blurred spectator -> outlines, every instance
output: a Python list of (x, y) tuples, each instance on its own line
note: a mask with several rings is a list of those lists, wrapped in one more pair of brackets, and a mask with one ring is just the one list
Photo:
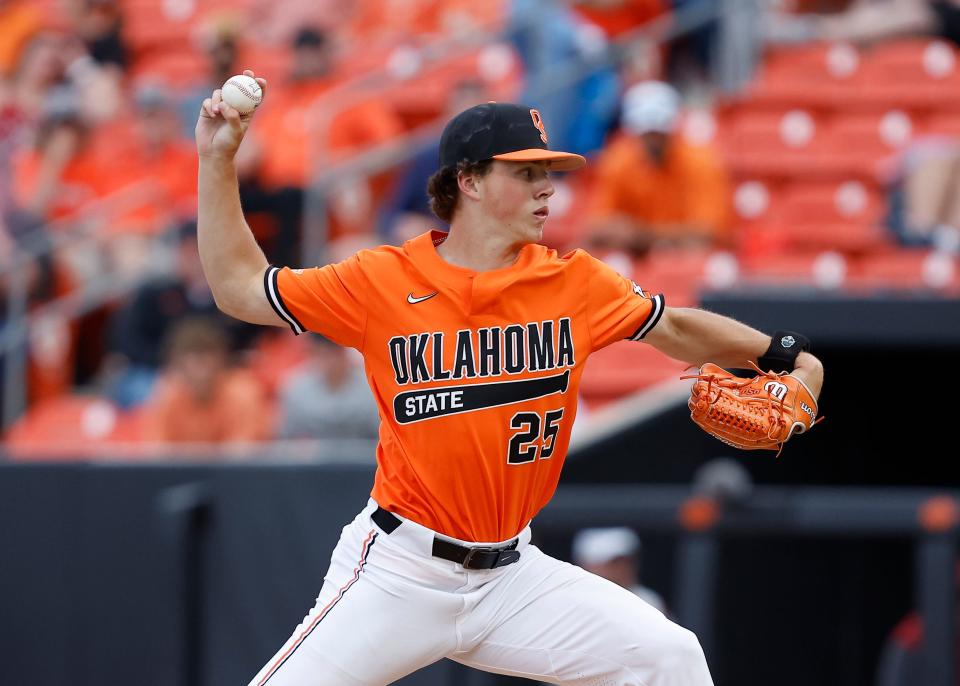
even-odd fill
[(928, 245), (951, 252), (960, 250), (960, 185), (960, 142), (953, 138), (930, 137), (917, 140), (901, 154), (890, 194), (888, 224), (902, 245)]
[(352, 15), (356, 12), (356, 3), (349, 3), (338, 0), (313, 0), (307, 3), (300, 0), (251, 0), (248, 10), (248, 36), (271, 45), (286, 45), (292, 42), (298, 31), (305, 26), (314, 26), (325, 31), (335, 30), (348, 24)]
[(960, 6), (951, 0), (879, 0), (872, 2), (859, 0), (850, 4), (849, 9), (833, 14), (810, 15), (772, 14), (766, 20), (766, 39), (772, 42), (785, 43), (817, 41), (847, 41), (863, 45), (892, 38), (906, 36), (936, 36), (960, 45)]
[(226, 19), (221, 19), (205, 27), (201, 40), (207, 60), (207, 73), (203, 75), (199, 82), (187, 87), (178, 107), (183, 129), (184, 137), (192, 140), (198, 113), (204, 100), (211, 95), (213, 90), (221, 87), (231, 76), (241, 73), (238, 60), (239, 46), (238, 29), (234, 23)]
[(154, 394), (144, 408), (144, 436), (148, 441), (182, 443), (234, 443), (266, 440), (270, 434), (271, 410), (262, 388), (250, 373), (229, 367), (229, 347), (227, 335), (221, 326), (209, 319), (192, 318), (180, 321), (169, 334), (167, 350), (167, 362)]
[[(304, 27), (295, 36), (288, 82), (272, 83), (261, 113), (259, 126), (251, 131), (260, 143), (264, 162), (259, 174), (267, 187), (276, 188), (287, 186), (303, 188), (311, 172), (311, 165), (318, 163), (317, 154), (329, 157), (335, 153), (342, 157), (392, 138), (401, 132), (399, 121), (384, 101), (377, 98), (344, 108), (335, 102), (324, 102), (324, 108), (316, 107), (318, 99), (338, 84), (334, 47), (331, 36), (316, 28)], [(311, 151), (310, 145), (319, 143), (321, 147)]]
[[(325, 95), (340, 81), (336, 73), (334, 49), (329, 35), (315, 28), (304, 27), (297, 33), (288, 82), (272, 81), (258, 121), (244, 142), (255, 174), (241, 177), (241, 197), (248, 213), (264, 213), (274, 219), (273, 238), (257, 233), (276, 248), (270, 258), (279, 263), (299, 263), (299, 235), (303, 206), (303, 191), (316, 169), (326, 169), (334, 163), (395, 138), (402, 130), (399, 119), (381, 96), (344, 106)], [(366, 179), (342, 177), (336, 189), (327, 189), (331, 216), (330, 236), (354, 233), (368, 233), (374, 230), (374, 190)], [(354, 102), (355, 95), (347, 95), (347, 102)]]
[(524, 63), (526, 87), (519, 100), (537, 107), (543, 117), (552, 147), (587, 154), (601, 147), (605, 136), (616, 116), (620, 83), (616, 71), (602, 60), (588, 73), (571, 85), (561, 77), (564, 67), (594, 60), (607, 48), (607, 40), (600, 28), (579, 16), (567, 5), (539, 0), (516, 0), (511, 7), (511, 38)]
[(10, 76), (20, 59), (22, 51), (32, 38), (43, 29), (43, 18), (42, 13), (35, 3), (28, 0), (0, 0), (0, 25), (3, 29), (0, 33), (0, 79)]
[(338, 439), (377, 438), (380, 422), (377, 408), (361, 368), (350, 360), (349, 351), (316, 334), (310, 337), (312, 353), (307, 362), (291, 374), (281, 393), (279, 439)]
[(681, 101), (676, 90), (662, 82), (644, 82), (630, 88), (623, 98), (622, 131), (598, 157), (592, 204), (593, 230), (591, 241), (596, 248), (609, 248), (641, 254), (653, 243), (688, 245), (708, 244), (719, 245), (729, 241), (730, 217), (730, 182), (718, 153), (711, 148), (694, 146), (684, 140), (678, 128)]
[(25, 120), (32, 121), (38, 119), (41, 114), (48, 90), (65, 79), (65, 65), (61, 56), (62, 39), (52, 32), (42, 32), (33, 35), (16, 55), (9, 80), (9, 97), (13, 105)]
[(77, 0), (73, 3), (74, 9), (74, 24), (76, 32), (83, 41), (91, 57), (101, 66), (110, 66), (122, 71), (128, 66), (128, 52), (122, 37), (122, 13), (118, 0)]
[(113, 314), (109, 323), (108, 352), (103, 369), (105, 392), (120, 407), (126, 408), (140, 405), (152, 392), (163, 355), (163, 347), (175, 323), (185, 318), (202, 316), (214, 321), (228, 334), (231, 348), (236, 351), (247, 345), (258, 332), (259, 328), (222, 315), (217, 308), (203, 274), (198, 252), (195, 221), (188, 221), (179, 228), (174, 273), (156, 278), (141, 286), (126, 303)]
[(634, 531), (625, 527), (612, 527), (610, 528), (591, 528), (580, 530), (574, 537), (572, 545), (572, 554), (573, 562), (587, 571), (609, 580), (627, 589), (661, 612), (665, 612), (665, 604), (661, 596), (655, 591), (641, 584), (641, 542)]
[(16, 217), (7, 220), (13, 231), (24, 234), (36, 228), (46, 221), (69, 217), (97, 195), (96, 178), (89, 153), (89, 127), (81, 116), (79, 99), (73, 89), (67, 86), (58, 86), (47, 90), (32, 147), (20, 150), (14, 159), (14, 174), (13, 197), (16, 207)]
[(135, 196), (127, 200), (125, 212), (111, 218), (111, 233), (144, 236), (153, 235), (196, 213), (196, 179), (197, 159), (194, 146), (181, 137), (175, 102), (168, 94), (171, 89), (166, 83), (143, 83), (134, 93), (134, 118), (125, 132), (118, 123), (112, 130), (119, 140), (102, 143), (97, 170), (109, 194), (126, 190)]
[[(430, 229), (436, 228), (443, 223), (431, 212), (426, 191), (428, 178), (437, 170), (439, 155), (439, 137), (415, 155), (401, 174), (394, 193), (384, 211), (383, 224), (387, 240), (397, 245)], [(459, 81), (451, 91), (442, 119), (447, 120), (462, 111), (487, 99), (484, 83), (476, 78)]]

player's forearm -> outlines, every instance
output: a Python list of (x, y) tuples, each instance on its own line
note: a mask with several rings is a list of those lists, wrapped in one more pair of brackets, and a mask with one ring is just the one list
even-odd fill
[(233, 314), (244, 300), (249, 285), (267, 266), (267, 260), (252, 234), (243, 216), (235, 167), (232, 160), (211, 156), (200, 156), (199, 170), (198, 245), (204, 273), (219, 308), (228, 314)]
[(745, 368), (748, 360), (755, 362), (766, 352), (771, 340), (768, 335), (730, 318), (703, 310), (687, 308), (668, 308), (660, 323), (648, 334), (645, 340), (662, 352), (676, 359), (698, 366), (710, 361), (725, 368)]

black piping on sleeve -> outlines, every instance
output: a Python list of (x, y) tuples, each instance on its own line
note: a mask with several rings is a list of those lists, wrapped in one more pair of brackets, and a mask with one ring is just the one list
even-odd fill
[(303, 333), (307, 330), (286, 306), (281, 298), (278, 285), (278, 276), (280, 269), (272, 265), (267, 268), (264, 277), (264, 286), (267, 299), (271, 306), (280, 318), (286, 321), (296, 335)]
[(652, 307), (648, 316), (635, 332), (628, 340), (639, 341), (643, 339), (656, 325), (664, 312), (665, 306), (664, 298), (662, 294), (658, 294), (652, 297)]

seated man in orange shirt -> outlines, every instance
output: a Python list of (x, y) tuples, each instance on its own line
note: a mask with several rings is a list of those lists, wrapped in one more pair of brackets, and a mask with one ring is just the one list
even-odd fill
[(168, 362), (154, 395), (145, 407), (144, 439), (157, 442), (186, 443), (239, 443), (264, 440), (269, 437), (271, 409), (264, 392), (252, 375), (243, 371), (230, 369), (228, 365), (228, 341), (225, 331), (213, 319), (193, 318), (184, 320), (171, 332), (168, 349)]
[(622, 134), (614, 139), (600, 155), (591, 207), (592, 225), (591, 245), (643, 254), (652, 244), (695, 245), (720, 245), (729, 241), (730, 213), (730, 186), (727, 174), (717, 153), (709, 148), (690, 145), (676, 129), (680, 111), (680, 95), (666, 83), (649, 81), (632, 86), (623, 97)]
[(318, 157), (340, 158), (361, 152), (369, 146), (387, 141), (402, 132), (400, 122), (384, 99), (375, 97), (357, 102), (355, 94), (344, 96), (351, 104), (344, 106), (334, 99), (319, 100), (342, 81), (338, 69), (334, 37), (316, 28), (303, 27), (294, 38), (292, 59), (288, 81), (273, 93), (258, 115), (265, 123), (256, 139), (263, 158), (260, 176), (266, 186), (274, 188), (287, 186), (304, 187), (312, 176), (311, 164), (318, 164)]

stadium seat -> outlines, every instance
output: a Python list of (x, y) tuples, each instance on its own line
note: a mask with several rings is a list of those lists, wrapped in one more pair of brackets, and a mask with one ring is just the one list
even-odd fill
[[(447, 106), (450, 94), (459, 82), (466, 80), (477, 80), (484, 84), (491, 100), (512, 100), (519, 93), (522, 64), (518, 55), (512, 48), (504, 44), (498, 44), (465, 53), (430, 67), (408, 79), (400, 80), (390, 88), (390, 100), (397, 114), (412, 126), (440, 117)], [(394, 56), (402, 54), (395, 50), (387, 59), (388, 68), (403, 74), (400, 61)]]
[(5, 446), (12, 456), (21, 460), (68, 459), (85, 459), (100, 456), (107, 446), (123, 442), (133, 442), (139, 439), (138, 419), (134, 416), (127, 417), (109, 401), (93, 396), (65, 395), (39, 403), (31, 409), (12, 426), (7, 435)]
[(893, 109), (881, 113), (871, 114), (856, 114), (839, 117), (833, 121), (824, 133), (824, 146), (826, 150), (819, 158), (824, 170), (834, 174), (874, 181), (884, 175), (885, 167), (897, 153), (904, 149), (915, 137), (917, 128), (912, 117), (905, 111)]
[(960, 115), (955, 111), (949, 111), (947, 112), (938, 112), (930, 115), (920, 122), (918, 124), (919, 133), (923, 135), (930, 135), (945, 136), (957, 139), (960, 139)]
[(167, 84), (192, 84), (205, 75), (208, 69), (206, 57), (196, 51), (185, 48), (177, 51), (155, 51), (145, 53), (138, 57), (131, 66), (130, 73), (135, 81), (155, 81)]
[(929, 289), (956, 293), (960, 287), (960, 263), (955, 256), (937, 253), (924, 249), (901, 249), (867, 256), (858, 263), (851, 277), (851, 285), (875, 291), (914, 289)]
[(623, 341), (611, 345), (593, 354), (587, 362), (581, 385), (581, 394), (592, 408), (671, 378), (679, 376), (686, 367), (685, 363), (676, 361), (666, 356), (647, 344), (627, 341)]
[(837, 250), (847, 252), (864, 252), (872, 250), (886, 240), (886, 233), (880, 226), (886, 208), (881, 194), (854, 179), (838, 183), (814, 184), (798, 184), (785, 189), (782, 195), (777, 225), (786, 245), (808, 250)]
[(960, 52), (953, 46), (941, 40), (917, 39), (909, 39), (883, 43), (865, 53), (861, 69), (863, 82), (857, 98), (866, 105), (885, 108), (895, 107), (907, 110), (939, 110), (956, 108), (960, 103)]
[(861, 80), (860, 70), (861, 54), (855, 47), (844, 43), (831, 44), (817, 44), (774, 51), (765, 57), (758, 76), (750, 91), (750, 102), (753, 107), (832, 109), (843, 107), (858, 90)]
[(822, 137), (825, 122), (806, 110), (796, 109), (779, 112), (755, 111), (742, 111), (724, 119), (719, 140), (722, 150), (731, 170), (735, 175), (768, 178), (805, 177), (816, 176), (821, 173)]
[(636, 265), (632, 278), (644, 289), (654, 293), (662, 293), (668, 305), (684, 307), (696, 305), (698, 292), (704, 281), (705, 266), (712, 252), (704, 249), (656, 249), (643, 261)]
[(761, 255), (747, 256), (742, 261), (742, 276), (745, 282), (765, 283), (778, 285), (807, 284), (811, 282), (814, 264), (819, 254), (818, 252), (796, 252), (769, 253)]

